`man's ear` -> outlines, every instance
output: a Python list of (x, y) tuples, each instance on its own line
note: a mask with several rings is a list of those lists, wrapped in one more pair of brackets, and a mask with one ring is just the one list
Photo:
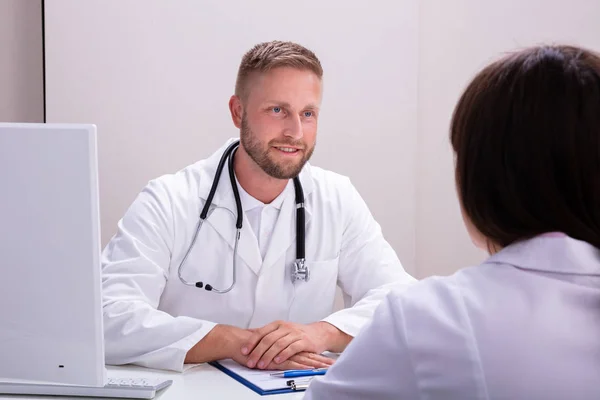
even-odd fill
[(232, 95), (229, 102), (229, 107), (233, 123), (239, 130), (241, 127), (243, 113), (243, 109), (241, 99), (236, 95)]

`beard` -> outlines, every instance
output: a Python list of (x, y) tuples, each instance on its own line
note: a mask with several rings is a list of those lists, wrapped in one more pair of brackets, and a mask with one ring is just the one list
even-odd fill
[(275, 145), (295, 147), (300, 148), (304, 156), (298, 161), (291, 160), (278, 162), (268, 153), (274, 143), (269, 143), (265, 145), (254, 133), (248, 125), (245, 112), (241, 123), (240, 136), (240, 142), (246, 152), (253, 161), (268, 175), (277, 179), (292, 179), (299, 175), (306, 162), (312, 157), (315, 145), (308, 149), (302, 141), (283, 140), (285, 141), (277, 141)]

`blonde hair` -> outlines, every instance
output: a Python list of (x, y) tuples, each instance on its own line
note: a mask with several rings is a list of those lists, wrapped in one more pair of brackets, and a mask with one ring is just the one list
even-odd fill
[(309, 70), (315, 73), (321, 79), (323, 74), (323, 70), (320, 62), (316, 55), (310, 50), (298, 44), (292, 42), (276, 41), (258, 43), (244, 55), (239, 66), (235, 88), (235, 93), (238, 97), (243, 98), (247, 95), (246, 88), (249, 76), (256, 72), (263, 73), (278, 67), (290, 67), (302, 70)]

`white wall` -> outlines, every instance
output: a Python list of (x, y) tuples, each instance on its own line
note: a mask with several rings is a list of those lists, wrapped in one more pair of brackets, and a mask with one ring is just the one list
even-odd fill
[(236, 135), (226, 110), (240, 56), (254, 43), (275, 38), (298, 41), (314, 49), (325, 66), (325, 99), (314, 163), (351, 176), (409, 271), (420, 277), (451, 273), (459, 268), (481, 261), (486, 255), (473, 247), (462, 224), (454, 187), (452, 155), (447, 135), (452, 110), (463, 88), (482, 66), (505, 51), (542, 42), (568, 42), (600, 49), (600, 0), (517, 0), (497, 1), (465, 0), (440, 1), (428, 0), (394, 1), (308, 1), (303, 3), (231, 1), (88, 0), (54, 0), (46, 2), (47, 30), (48, 122), (94, 122), (100, 127), (100, 172), (103, 243), (112, 235), (117, 220), (147, 180), (182, 167), (211, 153), (226, 137)]
[(42, 45), (42, 23), (41, 0), (0, 0), (0, 122), (43, 122), (43, 68)]
[(566, 42), (590, 47), (600, 52), (600, 0), (506, 0), (502, 1), (456, 0), (449, 1), (421, 0), (419, 31), (419, 114), (417, 183), (418, 187), (417, 216), (417, 255), (418, 275), (422, 277), (434, 274), (449, 274), (460, 268), (480, 261), (486, 255), (473, 247), (463, 227), (454, 188), (453, 159), (448, 137), (448, 129), (453, 108), (465, 86), (479, 69), (506, 51), (535, 44)]
[(415, 256), (415, 176), (417, 69), (418, 0), (369, 2), (340, 0), (332, 1), (310, 0), (302, 2), (195, 0), (168, 2), (161, 0), (54, 0), (46, 2), (47, 122), (89, 122), (98, 124), (103, 245), (114, 232), (117, 221), (148, 179), (176, 170), (211, 154), (228, 137), (238, 135), (228, 113), (228, 100), (233, 91), (237, 69), (243, 53), (258, 42), (276, 39), (296, 41), (314, 50), (324, 65), (324, 95), (317, 146), (312, 163), (350, 176), (363, 196), (408, 270), (413, 272)]

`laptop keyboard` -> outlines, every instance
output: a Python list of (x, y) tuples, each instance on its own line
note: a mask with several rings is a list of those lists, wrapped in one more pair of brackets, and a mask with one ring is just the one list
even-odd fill
[(106, 398), (153, 399), (158, 391), (164, 389), (172, 384), (172, 380), (166, 380), (162, 378), (144, 378), (116, 377), (108, 379), (105, 385), (101, 387), (55, 384), (20, 383), (4, 382), (0, 382), (0, 394), (7, 394), (50, 395), (55, 396), (80, 396)]
[(164, 382), (164, 379), (158, 378), (134, 378), (118, 377), (113, 378), (108, 378), (107, 384), (105, 385), (106, 387), (123, 388), (154, 388), (163, 382)]

